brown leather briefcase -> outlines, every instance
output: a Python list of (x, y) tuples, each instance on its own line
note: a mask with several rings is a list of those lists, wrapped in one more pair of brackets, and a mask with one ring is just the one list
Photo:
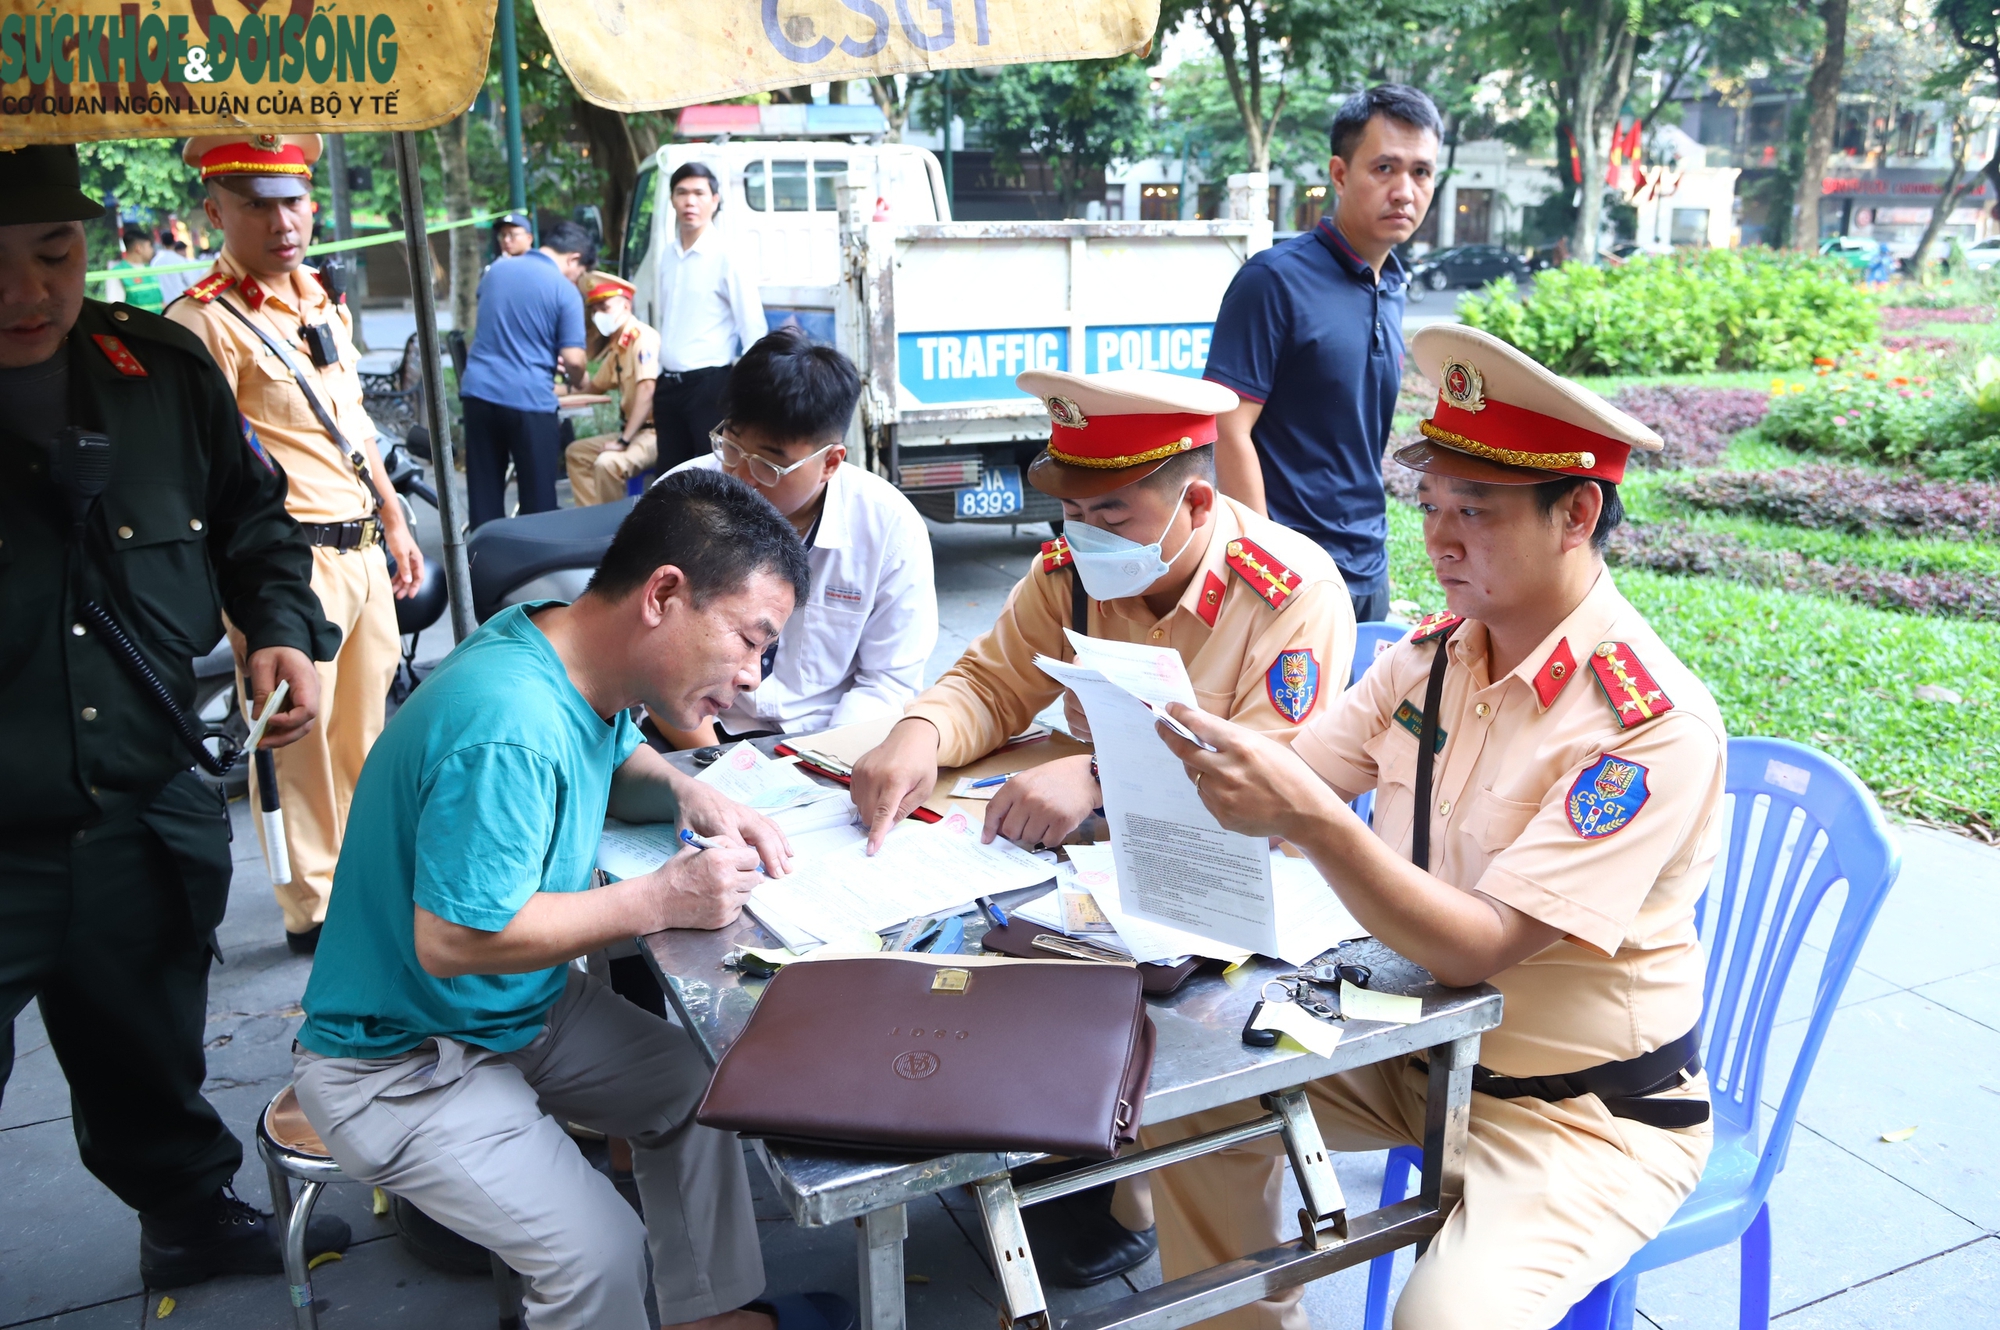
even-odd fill
[(743, 1033), (720, 1061), (696, 1118), (701, 1124), (752, 1136), (922, 1152), (1036, 1151), (1103, 1160), (1135, 1138), (1154, 1053), (1155, 1032), (1144, 1006), (1141, 975), (1129, 965), (898, 955), (801, 962), (786, 967), (770, 981)]

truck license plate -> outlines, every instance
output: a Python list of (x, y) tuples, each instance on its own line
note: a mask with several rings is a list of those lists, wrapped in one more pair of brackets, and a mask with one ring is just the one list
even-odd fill
[(979, 486), (955, 490), (955, 514), (959, 519), (1002, 517), (1022, 512), (1025, 503), (1019, 467), (1007, 466), (984, 470)]

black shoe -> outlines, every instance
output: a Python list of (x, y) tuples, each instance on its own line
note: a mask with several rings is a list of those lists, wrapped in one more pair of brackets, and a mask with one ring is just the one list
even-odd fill
[(441, 1224), (412, 1203), (402, 1197), (390, 1194), (390, 1213), (392, 1221), (405, 1248), (426, 1264), (443, 1272), (468, 1275), (485, 1275), (491, 1270), (489, 1251)]
[(323, 925), (316, 925), (303, 933), (285, 932), (285, 940), (289, 951), (295, 955), (314, 955), (321, 935)]
[(1144, 1263), (1157, 1249), (1156, 1229), (1133, 1232), (1122, 1225), (1109, 1213), (1113, 1187), (1108, 1184), (1028, 1208), (1022, 1212), (1038, 1275), (1045, 1284), (1066, 1288), (1085, 1288), (1107, 1281)]
[[(221, 1274), (283, 1274), (282, 1231), (271, 1217), (237, 1198), (227, 1186), (211, 1198), (177, 1211), (141, 1214), (141, 1275), (148, 1288), (163, 1289), (195, 1284)], [(307, 1260), (326, 1252), (344, 1252), (352, 1239), (348, 1224), (337, 1216), (315, 1215), (308, 1225), (306, 1248)]]

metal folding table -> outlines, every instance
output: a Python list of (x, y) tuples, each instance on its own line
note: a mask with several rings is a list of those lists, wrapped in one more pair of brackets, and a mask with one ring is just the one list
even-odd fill
[[(1007, 1173), (1040, 1156), (983, 1152), (920, 1160), (815, 1150), (777, 1141), (754, 1145), (796, 1223), (813, 1228), (851, 1220), (857, 1227), (862, 1324), (867, 1330), (901, 1330), (905, 1326), (903, 1254), (907, 1203), (953, 1187), (968, 1186), (976, 1195), (1011, 1323), (1054, 1330), (1163, 1330), (1188, 1324), (1431, 1237), (1460, 1195), (1471, 1087), (1481, 1034), (1501, 1021), (1501, 997), (1493, 988), (1446, 989), (1418, 967), (1371, 941), (1351, 945), (1346, 956), (1372, 967), (1371, 988), (1422, 998), (1422, 1019), (1407, 1025), (1349, 1020), (1331, 1057), (1246, 1046), (1240, 1035), (1265, 981), (1292, 970), (1258, 957), (1230, 974), (1199, 973), (1171, 997), (1148, 1002), (1160, 1038), (1142, 1121), (1160, 1123), (1240, 1101), (1261, 1099), (1268, 1112), (1243, 1124), (1016, 1188)], [(1282, 1135), (1305, 1206), (1298, 1239), (1059, 1320), (1048, 1313), (1021, 1221), (1020, 1208), (1268, 1135)], [(1341, 1071), (1413, 1056), (1426, 1057), (1430, 1072), (1422, 1183), (1417, 1196), (1372, 1212), (1349, 1215), (1303, 1091), (1306, 1082)], [(778, 945), (748, 914), (718, 931), (669, 930), (640, 939), (682, 1023), (713, 1064), (743, 1031), (764, 984), (723, 963), (737, 947)]]

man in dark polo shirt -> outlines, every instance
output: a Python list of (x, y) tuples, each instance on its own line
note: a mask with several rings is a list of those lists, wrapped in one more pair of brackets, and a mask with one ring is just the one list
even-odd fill
[(1253, 257), (1235, 277), (1218, 313), (1205, 377), (1236, 391), (1243, 403), (1218, 419), (1217, 470), (1223, 492), (1312, 539), (1333, 556), (1348, 586), (1357, 622), (1382, 620), (1389, 609), (1385, 496), (1381, 465), (1402, 373), (1405, 270), (1391, 249), (1415, 233), (1431, 203), (1441, 125), (1432, 99), (1415, 88), (1390, 83), (1355, 94), (1344, 103), (1332, 123), (1329, 179), (1337, 206), (1316, 228)]

